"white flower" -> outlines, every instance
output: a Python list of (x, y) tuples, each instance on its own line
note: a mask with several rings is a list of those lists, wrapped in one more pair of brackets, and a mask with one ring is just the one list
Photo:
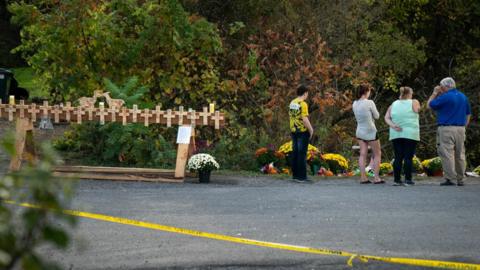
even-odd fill
[(219, 169), (220, 166), (214, 158), (214, 157), (208, 154), (197, 154), (192, 156), (189, 160), (187, 165), (187, 169), (194, 171), (207, 170), (212, 170)]

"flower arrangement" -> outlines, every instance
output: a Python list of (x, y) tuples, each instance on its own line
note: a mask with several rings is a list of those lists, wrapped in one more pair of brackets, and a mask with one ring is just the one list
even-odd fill
[(380, 166), (379, 174), (381, 175), (385, 175), (389, 174), (393, 172), (393, 167), (391, 163), (385, 162), (386, 163), (381, 163)]
[(413, 162), (413, 167), (415, 172), (418, 173), (422, 173), (424, 170), (424, 168), (423, 168), (421, 160), (416, 156), (414, 156), (412, 160)]
[(328, 153), (322, 155), (323, 159), (327, 162), (329, 169), (335, 174), (341, 173), (346, 171), (348, 168), (348, 162), (342, 155), (330, 153)]
[(441, 176), (442, 174), (442, 167), (441, 160), (439, 157), (435, 157), (435, 158), (424, 160), (421, 164), (428, 176)]
[(205, 171), (210, 171), (215, 170), (220, 168), (219, 164), (217, 162), (214, 158), (214, 157), (208, 154), (200, 153), (201, 154), (196, 154), (192, 156), (189, 160), (187, 164), (187, 168), (191, 171), (198, 171), (196, 172)]
[(276, 158), (275, 155), (275, 151), (266, 147), (261, 147), (263, 148), (259, 148), (256, 152), (255, 155), (257, 163), (260, 167), (264, 166), (273, 162), (275, 162)]

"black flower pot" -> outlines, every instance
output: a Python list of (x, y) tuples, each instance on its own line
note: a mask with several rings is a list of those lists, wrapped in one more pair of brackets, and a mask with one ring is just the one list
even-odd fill
[(202, 171), (198, 171), (199, 181), (201, 183), (208, 183), (210, 182), (210, 178), (211, 172), (210, 170), (200, 170)]

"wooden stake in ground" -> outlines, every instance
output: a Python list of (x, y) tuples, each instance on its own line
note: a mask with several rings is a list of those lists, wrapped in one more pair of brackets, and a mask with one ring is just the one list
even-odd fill
[(23, 159), (29, 162), (35, 162), (36, 158), (36, 154), (33, 137), (33, 124), (31, 120), (27, 118), (17, 118), (15, 139), (15, 152), (11, 160), (9, 167), (10, 171), (18, 171), (21, 167)]

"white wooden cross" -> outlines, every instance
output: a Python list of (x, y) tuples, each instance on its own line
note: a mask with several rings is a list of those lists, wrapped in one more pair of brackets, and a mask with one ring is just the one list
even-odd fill
[(9, 121), (13, 121), (13, 113), (17, 112), (16, 111), (16, 107), (15, 105), (11, 105), (11, 103), (8, 107), (7, 111), (8, 113), (8, 119)]
[(91, 121), (93, 120), (93, 113), (95, 112), (95, 108), (94, 106), (90, 106), (86, 108), (87, 110), (88, 120)]
[(65, 111), (66, 117), (66, 121), (69, 122), (71, 121), (71, 112), (75, 109), (71, 106), (71, 102), (66, 102), (66, 106), (64, 107), (63, 108), (64, 113)]
[(211, 118), (215, 121), (215, 129), (219, 129), (220, 127), (220, 121), (224, 119), (224, 117), (222, 116), (220, 116), (220, 112), (219, 111), (215, 111), (215, 116)]
[(36, 116), (38, 112), (40, 112), (39, 108), (38, 110), (35, 103), (34, 103), (30, 105), (30, 109), (26, 110), (29, 111), (27, 112), (31, 114), (31, 118), (32, 122), (36, 122), (36, 118), (37, 118)]
[(100, 124), (103, 125), (105, 124), (105, 116), (109, 115), (108, 114), (107, 110), (106, 112), (104, 106), (100, 106), (99, 109), (99, 110), (96, 115), (100, 117)]
[(111, 122), (116, 122), (116, 114), (118, 111), (114, 105), (111, 106), (113, 107), (109, 107), (108, 111), (111, 115)]
[(125, 107), (122, 107), (122, 109), (120, 113), (119, 112), (119, 116), (123, 117), (122, 118), (122, 125), (126, 125), (127, 123), (127, 119), (130, 114), (129, 110)]
[(191, 126), (196, 126), (196, 120), (200, 118), (196, 115), (196, 111), (194, 110), (191, 111), (190, 110), (187, 117), (190, 121)]
[(142, 117), (144, 117), (144, 124), (147, 128), (149, 125), (149, 119), (152, 115), (153, 116), (150, 112), (150, 110), (148, 109), (144, 109), (144, 113), (141, 114)]
[(43, 106), (40, 106), (40, 108), (42, 111), (42, 117), (47, 118), (49, 114), (49, 110), (51, 109), (51, 106), (48, 106), (48, 101), (44, 101), (43, 104)]
[(59, 107), (58, 105), (54, 105), (54, 109), (52, 110), (54, 117), (54, 121), (55, 123), (59, 123), (59, 115), (60, 115), (62, 111)]
[(20, 118), (25, 118), (25, 109), (29, 108), (28, 107), (28, 105), (25, 105), (25, 101), (24, 100), (20, 100), (19, 103), (19, 105), (17, 105), (17, 108), (19, 108), (20, 112), (19, 114)]
[(172, 110), (170, 109), (168, 109), (166, 115), (163, 116), (167, 119), (167, 127), (171, 127), (172, 121), (171, 122), (172, 118), (175, 118), (175, 115), (172, 115)]
[(184, 109), (183, 106), (179, 106), (179, 111), (175, 113), (178, 115), (178, 125), (181, 126), (183, 125), (183, 120), (184, 116), (185, 116), (189, 113), (185, 112), (184, 113)]
[(208, 107), (203, 107), (203, 112), (199, 113), (199, 114), (203, 121), (203, 125), (206, 126), (208, 125), (208, 118), (210, 114), (208, 110)]
[(135, 105), (133, 105), (133, 109), (130, 110), (132, 114), (132, 121), (133, 123), (137, 123), (137, 117), (138, 113), (142, 112), (139, 109), (138, 111), (138, 107), (135, 103)]
[(157, 105), (155, 108), (155, 110), (154, 114), (156, 118), (155, 123), (159, 124), (161, 120), (160, 119), (160, 118), (163, 113), (163, 111), (161, 111), (161, 105)]
[(82, 116), (85, 115), (85, 110), (84, 112), (83, 107), (79, 106), (75, 112), (74, 110), (74, 114), (76, 114), (77, 118), (77, 123), (80, 124), (82, 123)]

